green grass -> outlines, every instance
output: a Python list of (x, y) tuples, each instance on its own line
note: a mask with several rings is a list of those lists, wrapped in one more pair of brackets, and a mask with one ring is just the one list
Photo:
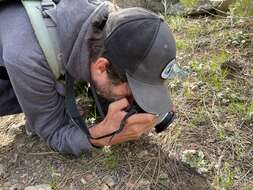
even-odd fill
[(188, 46), (188, 45), (184, 40), (178, 39), (177, 41), (176, 39), (176, 44), (177, 50), (183, 50), (187, 48)]
[(234, 186), (236, 176), (239, 171), (238, 168), (231, 168), (230, 164), (226, 162), (225, 162), (221, 170), (220, 170), (215, 178), (216, 186), (217, 189), (224, 190), (232, 190), (233, 184)]
[(190, 9), (197, 5), (198, 1), (199, 0), (180, 0), (180, 3), (186, 8)]
[(230, 59), (230, 55), (224, 51), (221, 51), (207, 57), (203, 57), (202, 59), (193, 59), (190, 63), (191, 68), (193, 72), (197, 73), (197, 75), (198, 79), (204, 82), (209, 85), (209, 87), (217, 92), (221, 91), (224, 87), (224, 83), (226, 76), (226, 71), (221, 70), (221, 64)]
[(192, 124), (196, 126), (199, 126), (208, 125), (210, 122), (209, 118), (207, 114), (203, 108), (201, 109), (202, 108), (198, 108), (198, 109), (195, 113), (193, 118), (191, 120)]
[(119, 151), (119, 146), (115, 146), (113, 147), (105, 147), (103, 150), (104, 154), (103, 165), (107, 170), (113, 170), (117, 168), (118, 164), (118, 155), (120, 154)]
[(50, 176), (50, 178), (48, 182), (49, 186), (53, 189), (57, 189), (58, 185), (60, 182), (60, 178), (59, 173), (57, 173), (54, 167), (52, 166), (54, 165), (49, 165), (48, 169)]
[(167, 18), (166, 16), (166, 21), (167, 21), (169, 26), (172, 30), (174, 32), (182, 32), (185, 27), (187, 21), (185, 20), (187, 19), (181, 16), (168, 16)]
[[(169, 17), (167, 20), (176, 38), (177, 44), (177, 55), (179, 64), (187, 68), (190, 74), (186, 81), (174, 81), (169, 84), (173, 92), (171, 93), (177, 106), (183, 113), (178, 115), (180, 126), (180, 135), (176, 135), (176, 130), (174, 127), (170, 137), (172, 143), (180, 145), (178, 148), (173, 150), (182, 152), (182, 148), (189, 147), (192, 142), (196, 150), (202, 150), (204, 154), (209, 156), (203, 159), (208, 163), (217, 163), (220, 156), (224, 154), (220, 164), (220, 168), (213, 168), (208, 171), (208, 178), (215, 187), (220, 190), (240, 189), (242, 187), (238, 180), (243, 176), (247, 184), (252, 175), (244, 173), (251, 169), (247, 164), (238, 165), (238, 161), (251, 159), (247, 152), (250, 150), (252, 141), (251, 136), (252, 132), (253, 110), (253, 101), (251, 96), (249, 96), (252, 88), (246, 80), (241, 79), (244, 74), (244, 70), (248, 71), (247, 75), (253, 74), (253, 69), (247, 66), (248, 62), (252, 62), (252, 57), (245, 57), (246, 53), (250, 53), (249, 46), (250, 38), (249, 26), (243, 27), (243, 21), (235, 21), (232, 26), (230, 20), (226, 19), (205, 18), (199, 19), (185, 18), (178, 16), (174, 17)], [(241, 69), (230, 78), (231, 71), (224, 69), (223, 64), (228, 61), (238, 63)], [(186, 162), (192, 167), (198, 168), (197, 164), (202, 162), (195, 154), (196, 159), (188, 157)], [(204, 132), (207, 138), (200, 137), (200, 142), (195, 142), (195, 134), (203, 135)], [(200, 129), (200, 126), (207, 126), (201, 129), (202, 133), (198, 133)], [(208, 143), (208, 149), (206, 149), (206, 141), (212, 143)]]

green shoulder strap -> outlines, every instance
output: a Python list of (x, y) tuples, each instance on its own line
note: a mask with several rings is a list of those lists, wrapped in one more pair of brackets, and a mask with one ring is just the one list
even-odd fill
[[(22, 0), (22, 3), (26, 10), (27, 14), (29, 18), (36, 37), (41, 47), (49, 66), (51, 69), (56, 79), (60, 78), (61, 73), (60, 66), (57, 60), (57, 57), (53, 43), (52, 44), (53, 41), (50, 36), (48, 29), (44, 21), (43, 15), (42, 13), (41, 6), (44, 1), (44, 0), (41, 1), (37, 0)], [(45, 1), (48, 2), (53, 2), (51, 1)]]

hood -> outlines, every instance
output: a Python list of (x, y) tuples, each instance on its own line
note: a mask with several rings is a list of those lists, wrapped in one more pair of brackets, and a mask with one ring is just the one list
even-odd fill
[(77, 0), (73, 1), (69, 0), (61, 0), (54, 12), (50, 15), (56, 23), (59, 36), (61, 52), (63, 56), (62, 61), (65, 68), (76, 80), (90, 81), (90, 69), (88, 44), (88, 40), (92, 32), (92, 23), (104, 18), (106, 16), (108, 16), (110, 10), (113, 5), (109, 2), (96, 1), (84, 0)]

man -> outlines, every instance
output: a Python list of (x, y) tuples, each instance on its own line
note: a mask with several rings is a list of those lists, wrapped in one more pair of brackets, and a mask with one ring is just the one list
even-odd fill
[[(94, 3), (88, 0), (61, 0), (55, 9), (51, 11), (49, 15), (56, 24), (60, 45), (60, 52), (59, 57), (65, 71), (77, 80), (88, 81), (94, 85), (98, 94), (111, 101), (107, 114), (104, 120), (89, 129), (90, 136), (84, 133), (73, 121), (66, 112), (64, 101), (65, 95), (63, 84), (56, 80), (48, 64), (35, 36), (29, 20), (23, 7), (18, 3), (11, 3), (0, 6), (0, 68), (7, 71), (9, 80), (0, 79), (0, 115), (12, 114), (22, 112), (26, 115), (27, 127), (45, 141), (51, 148), (62, 153), (68, 153), (79, 155), (84, 151), (91, 149), (92, 145), (99, 146), (111, 145), (137, 139), (144, 133), (149, 131), (172, 109), (171, 103), (168, 98), (165, 82), (170, 68), (169, 63), (175, 61), (176, 51), (174, 39), (166, 24), (158, 16), (144, 9), (136, 8), (113, 10), (113, 6), (109, 3)], [(97, 138), (112, 133), (118, 129), (122, 120), (127, 113), (125, 109), (133, 99), (148, 113), (141, 113), (135, 114), (128, 118), (122, 131), (112, 137)]]

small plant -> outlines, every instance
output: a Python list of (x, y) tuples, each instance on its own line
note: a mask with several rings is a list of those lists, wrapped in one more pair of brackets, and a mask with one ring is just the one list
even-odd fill
[(106, 168), (107, 169), (111, 170), (115, 169), (118, 165), (118, 161), (116, 156), (112, 154), (110, 155), (108, 155), (104, 160), (104, 165)]
[(181, 3), (185, 8), (190, 9), (197, 5), (198, 1), (199, 0), (180, 0)]
[(183, 94), (186, 98), (191, 99), (193, 95), (193, 92), (191, 87), (191, 83), (188, 81), (187, 81), (183, 83)]
[(218, 138), (223, 141), (224, 140), (226, 139), (226, 133), (224, 129), (225, 128), (219, 127), (217, 133), (218, 131)]
[(203, 64), (199, 62), (196, 60), (192, 60), (191, 65), (192, 72), (193, 71), (198, 73), (201, 72), (203, 68)]
[(232, 102), (229, 106), (229, 111), (234, 114), (235, 114), (242, 118), (246, 115), (246, 108), (245, 103), (241, 102)]
[(57, 189), (57, 187), (60, 181), (59, 182), (60, 173), (57, 173), (52, 165), (50, 165), (48, 169), (49, 169), (50, 178), (48, 183), (52, 189)]
[(177, 39), (176, 42), (177, 51), (178, 50), (182, 50), (186, 49), (188, 45), (187, 44), (184, 40)]
[(226, 162), (225, 161), (223, 168), (219, 171), (217, 176), (216, 177), (216, 182), (218, 187), (216, 188), (223, 190), (231, 190), (233, 187), (236, 176), (236, 175), (239, 171), (238, 172), (238, 168), (234, 169), (230, 168), (230, 165)]
[(234, 2), (230, 7), (230, 14), (233, 16), (238, 16), (242, 17), (253, 16), (253, 4), (252, 0), (234, 0)]
[(230, 54), (227, 53), (223, 51), (220, 52), (209, 57), (203, 57), (201, 61), (197, 60), (193, 60), (191, 63), (191, 68), (193, 72), (197, 73), (199, 80), (203, 81), (204, 82), (213, 90), (217, 92), (220, 92), (223, 88), (223, 84), (225, 80), (227, 73), (227, 71), (221, 69), (221, 64), (230, 58)]
[(191, 166), (189, 167), (196, 168), (199, 173), (206, 173), (208, 170), (208, 164), (206, 160), (203, 158), (205, 157), (203, 152), (202, 151), (190, 150), (184, 150), (182, 156), (182, 161), (187, 164)]
[(199, 35), (201, 32), (201, 25), (200, 27), (197, 23), (195, 24), (188, 25), (190, 26), (186, 28), (186, 31), (188, 38), (194, 40), (198, 37), (199, 37)]
[[(105, 157), (103, 163), (106, 169), (111, 170), (115, 169), (118, 165), (118, 160), (117, 153), (116, 149), (114, 152), (110, 146), (105, 146), (103, 149), (103, 151), (105, 155)], [(114, 148), (116, 148), (115, 146)]]
[(192, 121), (191, 119), (193, 125), (197, 126), (201, 126), (206, 125), (209, 123), (209, 118), (206, 112), (202, 109), (198, 109), (196, 113), (192, 119)]
[(228, 37), (228, 42), (232, 45), (236, 46), (237, 45), (241, 45), (246, 43), (249, 37), (248, 34), (247, 34), (242, 31), (240, 31), (236, 33), (231, 33)]
[(182, 31), (186, 24), (186, 19), (184, 17), (180, 16), (169, 16), (168, 18), (167, 16), (167, 21), (169, 25), (174, 32), (177, 31), (179, 32)]
[(248, 108), (247, 109), (247, 113), (251, 119), (253, 116), (253, 101), (252, 99), (251, 103), (250, 103)]

